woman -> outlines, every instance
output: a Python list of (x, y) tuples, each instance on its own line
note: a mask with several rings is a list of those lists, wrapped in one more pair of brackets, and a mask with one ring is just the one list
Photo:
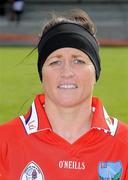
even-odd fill
[(30, 109), (26, 115), (21, 116), (6, 124), (0, 127), (0, 170), (1, 178), (17, 180), (37, 179), (40, 180), (44, 179), (49, 180), (82, 180), (86, 179), (90, 180), (107, 179), (128, 179), (128, 127), (116, 119), (109, 116), (98, 98), (92, 97), (94, 86), (100, 75), (100, 69), (99, 46), (95, 36), (96, 32), (94, 24), (85, 12), (80, 10), (68, 12), (66, 17), (66, 15), (56, 17), (49, 22), (44, 28), (43, 32), (38, 45), (38, 69), (40, 80), (42, 81), (45, 92), (45, 95), (41, 94), (37, 95)]

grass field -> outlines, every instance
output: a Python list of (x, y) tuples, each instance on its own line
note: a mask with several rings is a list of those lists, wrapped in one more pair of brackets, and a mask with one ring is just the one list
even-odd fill
[[(42, 92), (42, 86), (39, 80), (36, 66), (37, 60), (37, 53), (36, 51), (31, 55), (29, 57), (25, 58), (26, 55), (31, 52), (32, 48), (0, 48), (0, 124), (7, 121), (26, 112), (26, 111), (31, 104), (35, 95)], [(119, 48), (104, 48), (102, 47), (100, 51), (102, 70), (101, 76), (99, 81), (97, 82), (94, 93), (95, 96), (99, 96), (110, 115), (111, 115), (120, 119), (123, 121), (128, 123), (128, 47)]]

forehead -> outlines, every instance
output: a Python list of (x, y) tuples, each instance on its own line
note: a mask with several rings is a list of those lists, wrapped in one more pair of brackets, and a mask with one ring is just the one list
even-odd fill
[(84, 58), (84, 57), (89, 58), (88, 55), (83, 52), (84, 51), (78, 50), (80, 49), (65, 47), (67, 48), (61, 48), (54, 51), (47, 57), (47, 59), (51, 59), (50, 58), (58, 56), (59, 57), (67, 56), (78, 57), (80, 56)]

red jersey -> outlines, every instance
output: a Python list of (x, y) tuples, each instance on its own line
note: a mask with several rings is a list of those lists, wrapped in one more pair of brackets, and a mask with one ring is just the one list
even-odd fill
[(119, 180), (128, 180), (128, 127), (114, 118), (110, 118), (101, 103), (96, 97), (92, 99), (93, 116), (92, 120), (91, 129), (72, 144), (71, 144), (61, 137), (54, 132), (53, 131), (46, 114), (43, 106), (45, 99), (45, 95), (38, 95), (35, 99), (29, 111), (25, 116), (21, 116), (6, 124), (0, 126), (0, 180), (7, 180), (55, 180), (99, 180), (97, 179), (108, 180), (112, 179)]

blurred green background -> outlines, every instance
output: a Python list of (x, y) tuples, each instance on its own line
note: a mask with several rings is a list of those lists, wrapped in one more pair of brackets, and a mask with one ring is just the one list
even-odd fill
[[(42, 92), (42, 85), (39, 80), (37, 70), (37, 53), (36, 49), (31, 55), (27, 56), (34, 48), (13, 48), (7, 48), (1, 47), (0, 50), (0, 123), (8, 121), (15, 117), (25, 113), (28, 109), (34, 99), (35, 95)], [(102, 68), (100, 79), (97, 83), (95, 88), (94, 95), (99, 97), (102, 101), (109, 114), (110, 115), (116, 117), (121, 120), (128, 123), (128, 47), (101, 47), (100, 52)]]

